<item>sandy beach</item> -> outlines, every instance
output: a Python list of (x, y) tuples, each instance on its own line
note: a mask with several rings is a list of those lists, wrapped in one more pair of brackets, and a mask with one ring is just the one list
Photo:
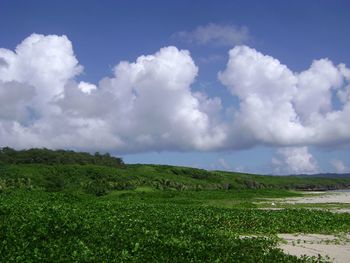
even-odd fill
[(278, 237), (284, 240), (279, 246), (285, 253), (298, 256), (306, 255), (311, 256), (316, 256), (320, 255), (324, 257), (329, 257), (330, 260), (335, 263), (345, 263), (349, 262), (350, 254), (350, 234), (344, 235), (340, 237), (332, 235), (310, 234), (300, 234), (296, 235), (290, 234), (278, 234)]
[[(320, 255), (324, 257), (328, 257), (332, 262), (339, 263), (345, 263), (349, 262), (350, 254), (350, 234), (344, 234), (340, 236), (331, 235), (313, 234), (278, 234), (277, 236), (283, 240), (279, 246), (285, 253), (298, 256), (306, 255), (311, 256), (316, 256)], [(317, 204), (333, 204), (337, 205), (346, 204), (350, 204), (350, 191), (328, 191), (326, 192), (305, 192), (306, 196), (302, 197), (288, 198), (280, 200), (273, 200), (278, 204), (315, 204), (314, 209), (325, 209), (317, 206)], [(336, 209), (327, 209), (328, 211), (344, 213), (350, 213), (350, 208), (338, 208)]]
[(281, 202), (279, 203), (298, 204), (305, 204), (310, 203), (315, 204), (320, 203), (318, 204), (333, 203), (343, 203), (350, 204), (350, 190), (349, 192), (345, 191), (328, 191), (326, 192), (305, 192), (306, 194), (310, 194), (310, 196), (300, 197), (287, 198), (282, 200), (278, 200)]

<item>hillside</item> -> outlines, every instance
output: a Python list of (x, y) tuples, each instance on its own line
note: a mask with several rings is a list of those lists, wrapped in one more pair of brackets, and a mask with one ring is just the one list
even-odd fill
[(333, 189), (350, 187), (350, 178), (323, 178), (296, 176), (267, 176), (219, 171), (210, 171), (185, 167), (161, 165), (124, 164), (121, 159), (106, 155), (101, 162), (99, 154), (80, 153), (42, 149), (33, 149), (26, 151), (17, 151), (6, 148), (0, 155), (0, 261), (5, 262), (168, 262), (170, 258), (175, 262), (329, 262), (320, 258), (298, 257), (285, 254), (278, 246), (277, 233), (332, 233), (339, 234), (350, 231), (350, 214), (332, 213), (328, 211), (314, 210), (297, 206), (293, 209), (288, 205), (279, 204), (279, 210), (268, 209), (285, 198), (304, 197), (303, 193), (289, 190), (310, 190)]
[(78, 153), (71, 151), (54, 151), (46, 149), (33, 149), (19, 152), (9, 148), (3, 148), (0, 152), (0, 190), (4, 191), (15, 188), (38, 189), (49, 191), (81, 191), (100, 196), (116, 190), (129, 190), (141, 187), (149, 187), (153, 189), (182, 191), (187, 190), (221, 190), (244, 189), (282, 189), (305, 190), (321, 190), (350, 188), (350, 178), (335, 177), (293, 176), (267, 176), (232, 172), (214, 171), (184, 167), (161, 165), (133, 164), (124, 164), (121, 158), (112, 157), (108, 154), (102, 155), (98, 154)]

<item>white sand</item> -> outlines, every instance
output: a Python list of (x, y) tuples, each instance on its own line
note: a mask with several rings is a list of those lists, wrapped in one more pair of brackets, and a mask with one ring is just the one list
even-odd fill
[(331, 212), (338, 213), (350, 213), (350, 209), (344, 208), (345, 209), (342, 208), (340, 209), (330, 209)]
[(318, 203), (345, 203), (350, 204), (350, 192), (346, 192), (328, 191), (330, 192), (325, 192), (321, 194), (318, 192), (318, 195), (315, 195), (303, 197), (299, 197), (289, 198), (278, 200), (281, 203), (295, 204)]
[(343, 236), (345, 237), (340, 238), (333, 235), (306, 234), (293, 235), (292, 234), (279, 234), (278, 236), (283, 239), (288, 243), (284, 244), (282, 242), (279, 246), (285, 253), (298, 256), (306, 255), (311, 256), (316, 256), (320, 255), (324, 257), (328, 256), (333, 262), (338, 263), (346, 263), (350, 262), (350, 234)]
[[(350, 234), (339, 237), (332, 235), (308, 234), (300, 234), (296, 235), (290, 234), (278, 234), (279, 237), (285, 240), (285, 242), (281, 242), (279, 246), (285, 253), (298, 256), (306, 255), (309, 256), (316, 256), (320, 255), (324, 257), (329, 257), (332, 262), (339, 263), (350, 263)], [(273, 206), (280, 204), (315, 204), (315, 209), (325, 209), (317, 206), (317, 204), (325, 204), (329, 203), (336, 204), (350, 204), (350, 192), (329, 191), (331, 192), (308, 192), (309, 196), (280, 199), (269, 199), (269, 203)], [(343, 213), (350, 213), (350, 208), (332, 208), (326, 210)], [(270, 207), (269, 209), (282, 209), (277, 207)]]

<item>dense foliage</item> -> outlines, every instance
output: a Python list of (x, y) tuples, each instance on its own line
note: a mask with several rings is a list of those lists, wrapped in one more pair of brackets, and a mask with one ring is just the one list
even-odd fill
[(350, 188), (350, 178), (313, 178), (290, 176), (283, 177), (279, 176), (262, 176), (230, 172), (212, 171), (190, 168), (169, 166), (151, 165), (124, 165), (120, 167), (115, 167), (87, 164), (83, 165), (77, 164), (0, 164), (0, 192), (18, 188), (25, 189), (42, 189), (48, 191), (63, 191), (67, 190), (84, 191), (99, 196), (105, 195), (114, 190), (127, 190), (134, 189), (138, 187), (149, 187), (153, 189), (164, 190), (175, 190), (180, 192), (192, 190), (196, 191), (209, 190), (226, 190), (224, 191), (251, 189), (285, 189), (308, 190), (335, 189)]
[(256, 201), (262, 198), (275, 198), (297, 196), (303, 195), (287, 189), (333, 189), (350, 187), (350, 178), (315, 178), (292, 176), (282, 177), (223, 172), (181, 167), (153, 165), (124, 165), (121, 159), (105, 155), (36, 149), (18, 151), (3, 147), (0, 151), (0, 262), (320, 262), (320, 259), (285, 255), (277, 246), (276, 233), (333, 233), (350, 231), (350, 214), (333, 214), (329, 212), (300, 209), (295, 210), (267, 211), (258, 210)]
[(214, 171), (184, 167), (161, 165), (145, 165), (141, 164), (125, 165), (121, 158), (113, 157), (108, 154), (98, 154), (92, 155), (88, 153), (61, 150), (33, 149), (18, 151), (7, 147), (0, 148), (0, 191), (10, 188), (43, 188), (49, 191), (60, 191), (66, 189), (82, 189), (95, 195), (104, 195), (113, 190), (133, 189), (142, 186), (149, 186), (156, 189), (165, 190), (220, 190), (243, 189), (285, 189), (308, 190), (320, 190), (350, 188), (350, 178), (323, 178), (299, 176), (265, 176), (232, 172)]
[[(232, 209), (206, 208), (190, 205), (166, 204), (155, 204), (147, 202), (121, 202), (112, 198), (106, 199), (66, 193), (48, 193), (35, 191), (26, 192), (19, 191), (0, 195), (0, 253), (2, 262), (153, 262), (313, 262), (318, 260), (307, 258), (298, 258), (284, 254), (276, 246), (276, 239), (267, 235), (273, 233), (350, 231), (350, 216), (317, 211), (299, 210), (265, 211), (246, 209)], [(248, 233), (255, 236), (247, 237)]]
[(51, 150), (43, 148), (44, 149), (35, 149), (23, 150), (17, 151), (9, 147), (5, 147), (0, 149), (0, 163), (11, 164), (50, 164), (48, 165), (57, 164), (78, 164), (82, 165), (89, 164), (101, 165), (106, 166), (119, 167), (123, 165), (123, 162), (121, 158), (111, 156), (107, 153), (105, 154), (101, 154), (97, 152), (93, 155), (85, 152), (78, 152), (62, 150)]

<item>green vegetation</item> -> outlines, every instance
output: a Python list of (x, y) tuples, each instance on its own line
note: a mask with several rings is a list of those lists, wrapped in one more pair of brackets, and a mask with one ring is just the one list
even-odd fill
[(75, 190), (82, 190), (99, 196), (104, 195), (111, 191), (117, 190), (134, 189), (138, 187), (149, 187), (161, 190), (175, 190), (179, 191), (190, 190), (206, 190), (273, 189), (317, 190), (350, 188), (350, 178), (327, 178), (288, 176), (265, 176), (240, 173), (217, 171), (210, 171), (192, 168), (161, 165), (125, 165), (121, 158), (112, 157), (108, 154), (102, 155), (98, 153), (94, 155), (61, 150), (54, 151), (46, 149), (34, 149), (19, 151), (7, 147), (0, 149), (0, 191), (12, 188), (27, 188), (42, 189), (50, 191)]
[(313, 262), (312, 258), (298, 258), (284, 254), (276, 246), (276, 238), (260, 236), (244, 238), (240, 235), (255, 234), (263, 234), (305, 232), (327, 232), (350, 231), (350, 215), (334, 214), (318, 211), (301, 210), (263, 211), (248, 209), (205, 208), (193, 205), (167, 204), (154, 204), (149, 202), (125, 201), (65, 193), (50, 193), (38, 191), (17, 191), (1, 195), (0, 210), (1, 221), (0, 252), (3, 262), (55, 262), (59, 261), (92, 262), (256, 262)]
[(30, 164), (34, 163), (39, 164), (78, 164), (82, 165), (87, 164), (103, 165), (104, 166), (119, 167), (123, 166), (123, 162), (121, 158), (113, 157), (107, 153), (102, 155), (97, 152), (93, 155), (85, 152), (79, 152), (60, 150), (55, 151), (47, 149), (33, 149), (17, 151), (8, 147), (3, 147), (5, 148), (0, 148), (0, 163), (11, 164)]
[(348, 188), (350, 185), (350, 178), (340, 178), (332, 179), (326, 178), (284, 177), (264, 176), (236, 173), (232, 173), (216, 171), (211, 172), (204, 170), (189, 168), (168, 166), (150, 165), (124, 165), (120, 167), (115, 167), (87, 164), (83, 165), (73, 164), (54, 164), (50, 165), (44, 164), (0, 164), (0, 191), (4, 191), (15, 188), (38, 189), (50, 191), (57, 191), (70, 190), (83, 191), (100, 196), (105, 195), (114, 190), (121, 190), (134, 189), (140, 187), (149, 187), (153, 189), (182, 191), (221, 190), (268, 189), (314, 190), (325, 189), (333, 189)]
[(335, 179), (295, 177), (277, 177), (213, 171), (182, 167), (151, 165), (125, 165), (120, 158), (116, 158), (105, 155), (104, 161), (97, 161), (99, 155), (61, 151), (40, 150), (16, 151), (3, 148), (0, 155), (0, 262), (7, 262), (323, 262), (322, 259), (285, 255), (277, 246), (277, 233), (341, 233), (350, 231), (350, 214), (334, 214), (329, 212), (304, 209), (288, 209), (276, 211), (259, 210), (257, 202), (265, 198), (277, 198), (303, 196), (296, 189), (342, 188), (350, 186), (350, 179), (342, 178)]

